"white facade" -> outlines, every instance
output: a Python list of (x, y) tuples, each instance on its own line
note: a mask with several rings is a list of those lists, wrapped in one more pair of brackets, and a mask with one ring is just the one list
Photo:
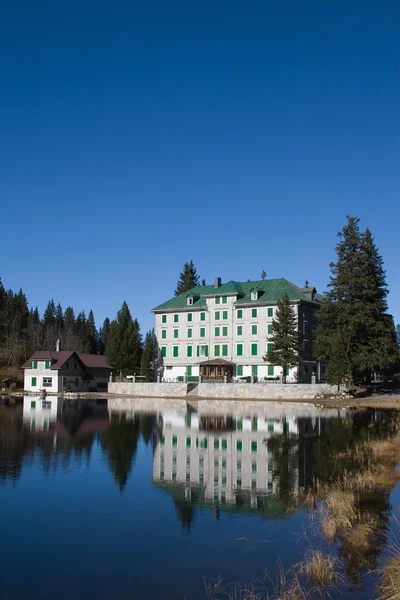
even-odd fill
[(51, 425), (55, 424), (61, 411), (61, 400), (57, 397), (42, 399), (33, 398), (32, 396), (25, 396), (23, 404), (23, 419), (24, 425), (28, 427), (30, 431), (35, 432), (43, 431), (48, 432)]
[[(109, 379), (108, 369), (94, 367), (84, 368), (74, 353), (59, 369), (50, 368), (53, 362), (48, 359), (34, 359), (30, 360), (30, 367), (24, 367), (24, 390), (38, 393), (44, 391), (48, 393), (59, 393), (63, 391), (81, 392), (82, 391), (107, 391), (107, 387)], [(87, 373), (90, 373), (91, 379), (87, 378)]]

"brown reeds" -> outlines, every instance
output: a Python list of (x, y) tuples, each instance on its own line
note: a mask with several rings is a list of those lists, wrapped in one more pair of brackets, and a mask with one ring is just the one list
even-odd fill
[(382, 575), (379, 587), (379, 596), (381, 600), (400, 600), (400, 547), (392, 547), (391, 557), (384, 566), (381, 571), (381, 575)]
[(310, 549), (306, 554), (304, 560), (300, 563), (298, 571), (308, 579), (313, 581), (319, 587), (334, 585), (343, 580), (336, 568), (339, 562), (337, 558), (330, 555), (326, 555), (320, 550)]

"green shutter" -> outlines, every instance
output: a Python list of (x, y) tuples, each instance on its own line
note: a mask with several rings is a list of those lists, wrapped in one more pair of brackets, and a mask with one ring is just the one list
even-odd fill
[(197, 345), (197, 357), (199, 357), (200, 353), (200, 347), (201, 346)]
[(222, 302), (223, 304), (227, 304), (227, 296), (223, 296), (222, 298)]
[(237, 350), (236, 352), (237, 356), (242, 356), (243, 354), (243, 344), (237, 344)]
[(241, 365), (237, 365), (236, 372), (239, 377), (243, 376), (243, 366)]
[(223, 330), (222, 335), (226, 337), (227, 335), (228, 337), (228, 327), (226, 326), (224, 326), (222, 332)]
[(187, 346), (187, 357), (192, 357), (192, 346)]
[(258, 367), (257, 365), (253, 365), (252, 368), (252, 374), (255, 376), (259, 375), (258, 374)]
[(258, 421), (257, 417), (256, 417), (252, 419), (252, 431), (258, 431)]
[(214, 440), (214, 449), (218, 450), (219, 448), (219, 440), (220, 439), (216, 438)]
[(173, 435), (175, 436), (172, 436), (172, 444), (173, 446), (177, 446), (177, 436)]
[(267, 332), (270, 336), (273, 333), (273, 329), (272, 324), (268, 324), (267, 328)]
[(162, 330), (162, 331), (161, 335), (162, 339), (166, 339), (166, 332), (167, 334), (166, 330)]
[(223, 344), (222, 347), (222, 356), (228, 356), (228, 346), (227, 344)]
[(287, 368), (286, 371), (286, 376), (289, 376), (289, 368)]
[(187, 316), (187, 320), (188, 322), (192, 322), (192, 313), (188, 313)]
[[(187, 376), (192, 376), (192, 367), (190, 366), (188, 366), (186, 370)], [(191, 347), (187, 347), (191, 349), (193, 347), (189, 346)], [(191, 352), (190, 355), (191, 357)], [(189, 414), (191, 414), (190, 412)]]
[(240, 335), (242, 335), (242, 333), (243, 327), (240, 325), (241, 326), (237, 326), (237, 333), (238, 337)]
[(271, 307), (267, 309), (267, 316), (269, 317), (273, 317), (273, 308)]
[(226, 310), (227, 311), (223, 311), (223, 318), (224, 320), (228, 320), (228, 311)]
[(215, 320), (219, 320), (220, 318), (220, 311), (216, 311), (215, 314)]
[(192, 337), (192, 328), (189, 328), (187, 331), (187, 337), (190, 338)]
[(220, 304), (220, 297), (215, 297), (215, 304)]
[(220, 336), (220, 327), (215, 327), (214, 329), (214, 333), (215, 337), (216, 337)]
[(255, 344), (251, 344), (251, 355), (253, 356), (257, 356), (258, 354), (258, 345), (256, 342)]
[(164, 325), (167, 321), (167, 315), (162, 315), (162, 323), (164, 323)]
[(273, 343), (268, 343), (267, 346), (267, 350), (268, 352), (273, 350)]
[(205, 356), (208, 357), (208, 345), (206, 345), (205, 348)]
[(220, 355), (220, 345), (214, 345), (214, 355), (215, 357), (219, 357)]
[(201, 312), (200, 315), (200, 319), (201, 321), (205, 321), (205, 316), (206, 316), (205, 312)]
[(242, 431), (243, 429), (243, 423), (242, 419), (238, 419), (240, 420), (237, 420), (236, 425), (237, 430)]
[[(222, 439), (222, 450), (227, 450), (227, 441), (226, 439)], [(226, 463), (223, 459), (222, 463), (222, 467), (225, 468), (226, 468)]]
[(257, 441), (252, 441), (251, 444), (251, 451), (252, 453), (256, 453), (258, 448), (258, 444)]
[(203, 327), (204, 328), (200, 328), (200, 337), (205, 337), (205, 328)]
[(33, 360), (32, 363), (32, 367), (33, 369), (37, 369), (38, 365), (38, 361), (37, 360)]
[(252, 335), (257, 335), (257, 325), (252, 325)]
[(242, 450), (243, 445), (241, 440), (237, 440), (236, 443), (236, 448), (238, 452), (241, 452)]
[(173, 346), (173, 357), (176, 358), (178, 357), (179, 350), (179, 346)]
[(179, 316), (178, 314), (174, 314), (174, 321), (175, 323), (179, 322)]
[(272, 365), (268, 365), (268, 376), (274, 376), (274, 366)]
[(31, 380), (31, 386), (34, 387), (37, 385), (37, 379), (36, 377), (32, 377)]
[(243, 314), (243, 313), (242, 309), (238, 309), (237, 312), (237, 318), (240, 319), (242, 318)]
[(257, 318), (257, 308), (253, 308), (252, 311), (252, 318)]
[(166, 358), (167, 351), (166, 346), (162, 346), (161, 349), (161, 356), (164, 358)]
[(269, 423), (268, 426), (268, 432), (274, 432), (274, 424)]
[(178, 329), (174, 329), (174, 338), (178, 338), (179, 334), (179, 330)]

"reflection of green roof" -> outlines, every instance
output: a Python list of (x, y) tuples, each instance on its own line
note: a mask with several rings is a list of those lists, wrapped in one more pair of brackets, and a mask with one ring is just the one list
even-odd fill
[[(300, 288), (283, 278), (277, 279), (242, 282), (231, 281), (221, 285), (217, 288), (212, 285), (204, 286), (198, 286), (163, 303), (153, 309), (154, 312), (167, 310), (201, 308), (206, 306), (206, 298), (212, 296), (221, 296), (234, 294), (238, 296), (235, 305), (251, 304), (255, 305), (260, 304), (274, 304), (286, 293), (291, 301), (296, 301), (313, 302), (312, 297), (315, 292), (315, 288)], [(257, 300), (251, 301), (251, 290), (256, 288), (260, 294)], [(315, 294), (314, 299), (314, 303), (320, 303), (322, 299), (321, 295)], [(192, 305), (187, 305), (187, 300), (188, 296), (194, 296), (194, 301)]]
[(252, 506), (250, 490), (242, 490), (236, 494), (237, 501), (235, 504), (231, 503), (223, 503), (205, 498), (205, 488), (197, 486), (190, 486), (191, 492), (191, 500), (185, 496), (185, 485), (180, 483), (164, 482), (153, 480), (153, 483), (162, 490), (172, 495), (175, 500), (192, 508), (207, 508), (218, 509), (224, 512), (233, 514), (241, 512), (244, 513), (259, 513), (260, 517), (265, 518), (278, 518), (282, 519), (288, 517), (288, 510), (276, 497), (270, 494), (256, 494), (257, 502), (256, 507)]

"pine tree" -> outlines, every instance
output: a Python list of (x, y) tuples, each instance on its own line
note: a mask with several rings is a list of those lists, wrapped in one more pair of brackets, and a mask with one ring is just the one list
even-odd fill
[(78, 338), (76, 333), (75, 316), (74, 310), (70, 305), (65, 309), (64, 316), (64, 328), (60, 340), (60, 346), (62, 350), (73, 350), (78, 351)]
[(277, 302), (277, 312), (272, 324), (273, 333), (271, 340), (273, 347), (262, 359), (273, 365), (282, 367), (282, 381), (286, 383), (286, 375), (287, 369), (293, 367), (299, 363), (300, 357), (298, 325), (297, 318), (290, 303), (289, 297), (285, 293)]
[(358, 218), (348, 216), (346, 225), (338, 235), (339, 241), (336, 247), (337, 261), (330, 265), (332, 274), (325, 299), (317, 315), (319, 323), (317, 328), (315, 349), (318, 360), (331, 360), (335, 337), (340, 335), (343, 345), (343, 351), (353, 376), (356, 371), (361, 371), (369, 378), (372, 371), (383, 369), (392, 365), (397, 358), (394, 350), (395, 340), (395, 332), (392, 318), (387, 313), (387, 289), (383, 267), (383, 261), (375, 245), (370, 231), (360, 232)]
[(137, 320), (133, 321), (130, 311), (125, 300), (117, 314), (117, 318), (113, 320), (110, 326), (105, 353), (106, 353), (107, 360), (112, 367), (120, 371), (120, 377), (122, 381), (123, 372), (133, 374), (140, 369), (141, 349), (141, 342), (140, 329)]
[(155, 362), (157, 355), (157, 343), (155, 333), (153, 329), (146, 334), (144, 346), (141, 361), (141, 374), (146, 377), (146, 381), (153, 381), (154, 375)]
[(397, 324), (396, 329), (396, 338), (397, 348), (400, 349), (400, 324)]
[(86, 323), (86, 336), (88, 341), (89, 349), (90, 354), (97, 354), (98, 349), (97, 334), (93, 312), (94, 311), (90, 310)]
[(261, 280), (265, 281), (264, 280), (266, 279), (267, 275), (266, 271), (264, 269), (261, 273)]
[(98, 337), (98, 348), (99, 354), (103, 355), (105, 353), (105, 349), (107, 345), (108, 333), (109, 333), (110, 325), (110, 320), (107, 316), (103, 323), (102, 327), (99, 328)]
[(182, 271), (179, 278), (175, 292), (175, 296), (181, 294), (199, 285), (200, 279), (201, 278), (197, 275), (197, 271), (192, 260), (190, 262), (186, 262)]
[(338, 334), (334, 336), (332, 343), (332, 347), (329, 365), (326, 377), (327, 383), (333, 385), (337, 385), (339, 391), (341, 385), (347, 380), (351, 378), (351, 369), (344, 350), (344, 345)]
[(56, 322), (56, 309), (55, 304), (53, 299), (48, 302), (47, 306), (43, 315), (42, 325), (43, 335), (43, 350), (55, 350), (56, 343), (57, 339)]
[(60, 339), (64, 328), (64, 316), (62, 307), (60, 303), (58, 303), (55, 313), (55, 326), (56, 330), (57, 338)]

